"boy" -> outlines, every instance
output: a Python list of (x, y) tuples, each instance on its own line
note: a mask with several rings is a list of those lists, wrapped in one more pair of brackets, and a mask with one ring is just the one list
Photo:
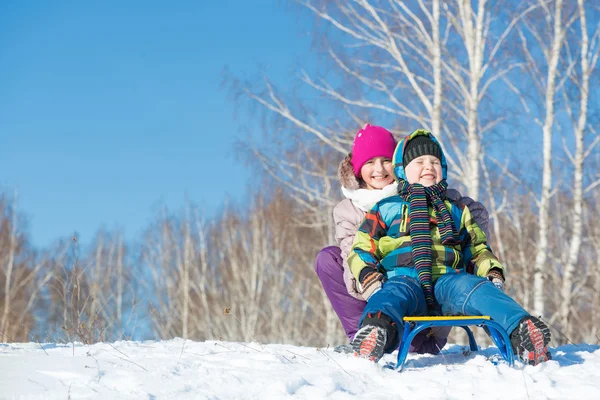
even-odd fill
[(448, 200), (445, 195), (446, 190), (447, 164), (443, 153), (435, 137), (425, 130), (416, 130), (397, 145), (393, 159), (394, 174), (398, 183), (398, 194), (378, 202), (367, 214), (355, 238), (348, 262), (367, 304), (360, 323), (360, 328), (352, 343), (355, 354), (377, 362), (385, 352), (391, 352), (397, 347), (402, 336), (402, 321), (405, 316), (436, 314), (449, 315), (488, 315), (509, 332), (515, 353), (526, 363), (534, 365), (552, 358), (547, 346), (550, 340), (550, 331), (542, 321), (530, 315), (517, 303), (502, 291), (504, 280), (504, 269), (487, 245), (486, 236), (474, 221), (468, 209)]

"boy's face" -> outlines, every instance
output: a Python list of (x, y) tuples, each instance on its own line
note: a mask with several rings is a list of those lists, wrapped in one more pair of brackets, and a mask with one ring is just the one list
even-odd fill
[(412, 160), (405, 168), (405, 174), (409, 184), (419, 183), (425, 187), (429, 187), (442, 181), (442, 171), (441, 162), (437, 157), (430, 155), (423, 155)]
[(375, 157), (366, 162), (361, 168), (360, 173), (362, 178), (366, 184), (368, 190), (373, 190), (382, 189), (393, 182), (394, 178), (392, 169), (392, 160), (386, 157)]

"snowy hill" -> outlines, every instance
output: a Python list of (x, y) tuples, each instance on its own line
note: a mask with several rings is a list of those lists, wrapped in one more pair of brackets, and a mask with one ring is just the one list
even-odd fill
[(347, 355), (335, 353), (331, 350), (287, 345), (264, 345), (215, 341), (195, 342), (177, 339), (157, 342), (122, 342), (90, 345), (43, 344), (44, 349), (37, 343), (15, 344), (0, 344), (0, 399), (279, 399), (283, 398), (316, 399), (322, 398), (341, 399), (458, 399), (600, 399), (600, 345), (568, 345), (552, 349), (554, 360), (536, 367), (517, 365), (512, 368), (502, 362), (496, 365), (487, 358), (495, 359), (497, 352), (493, 346), (471, 355), (458, 345), (448, 345), (441, 356), (411, 355), (402, 373), (380, 368), (385, 363), (395, 362), (395, 355), (386, 355), (378, 365)]

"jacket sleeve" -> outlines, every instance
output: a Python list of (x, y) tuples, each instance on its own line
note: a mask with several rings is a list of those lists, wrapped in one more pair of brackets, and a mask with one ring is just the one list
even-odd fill
[(380, 238), (387, 235), (387, 228), (381, 217), (377, 203), (370, 211), (366, 213), (365, 218), (359, 228), (353, 243), (352, 249), (348, 257), (348, 261), (351, 271), (357, 282), (360, 282), (360, 276), (363, 269), (368, 268), (377, 271), (379, 262), (381, 257), (378, 244)]
[(352, 203), (348, 200), (344, 200), (336, 205), (333, 211), (333, 215), (335, 226), (335, 239), (341, 251), (343, 262), (346, 267), (348, 257), (351, 250), (354, 239), (361, 223), (363, 219), (359, 212), (351, 212)]
[(487, 210), (483, 204), (472, 199), (468, 197), (461, 198), (461, 202), (467, 206), (471, 214), (474, 221), (485, 234), (486, 238), (490, 238), (489, 229), (489, 215)]
[(487, 243), (487, 236), (474, 219), (468, 207), (464, 207), (462, 216), (461, 225), (462, 250), (464, 262), (467, 267), (467, 271), (482, 277), (486, 277), (490, 270), (494, 268), (500, 269), (505, 276), (504, 268), (493, 253)]
[(468, 207), (473, 219), (485, 234), (487, 238), (490, 238), (489, 226), (489, 214), (487, 210), (483, 204), (474, 200), (467, 196), (462, 196), (459, 191), (455, 189), (449, 188), (446, 193), (449, 200)]

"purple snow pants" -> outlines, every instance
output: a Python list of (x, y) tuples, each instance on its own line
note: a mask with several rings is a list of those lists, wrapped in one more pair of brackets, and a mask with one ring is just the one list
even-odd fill
[(318, 254), (315, 263), (315, 270), (321, 282), (327, 296), (330, 301), (333, 308), (341, 322), (348, 338), (352, 340), (357, 332), (359, 323), (367, 302), (354, 298), (349, 294), (344, 281), (343, 274), (343, 264), (340, 247), (334, 246), (330, 246), (321, 250)]
[[(315, 263), (315, 270), (321, 282), (325, 292), (333, 308), (341, 322), (348, 338), (352, 340), (356, 334), (361, 317), (367, 303), (352, 297), (348, 292), (343, 277), (343, 264), (340, 247), (334, 246), (330, 246), (321, 250), (318, 254)], [(438, 354), (447, 342), (447, 338), (450, 328), (444, 328), (442, 332), (438, 331), (437, 335), (428, 336), (429, 330), (425, 330), (418, 334), (413, 340), (409, 352)]]

